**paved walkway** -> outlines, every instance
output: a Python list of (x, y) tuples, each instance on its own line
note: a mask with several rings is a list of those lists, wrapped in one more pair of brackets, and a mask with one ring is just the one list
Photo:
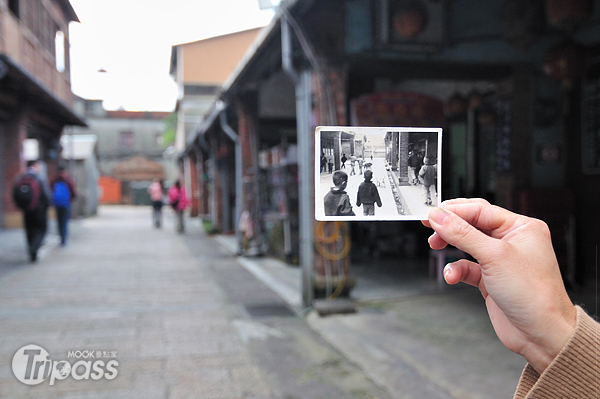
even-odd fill
[[(28, 264), (22, 231), (0, 231), (0, 346), (0, 397), (5, 398), (229, 398), (373, 398), (390, 399), (388, 395), (365, 377), (363, 372), (346, 360), (309, 328), (304, 319), (295, 317), (276, 294), (240, 266), (235, 257), (202, 232), (198, 221), (190, 222), (186, 235), (177, 235), (169, 211), (162, 230), (152, 229), (149, 208), (119, 207), (101, 207), (99, 216), (73, 223), (71, 240), (65, 248), (49, 246), (36, 264)], [(50, 385), (51, 377), (32, 387), (18, 381), (11, 366), (16, 352), (25, 345), (37, 345), (34, 349), (47, 351), (52, 362), (68, 361), (73, 367), (70, 377)], [(108, 361), (118, 361), (116, 378), (109, 379)], [(45, 369), (45, 357), (24, 356), (25, 360), (40, 361), (42, 373)], [(86, 354), (84, 358), (69, 357), (69, 351)], [(20, 377), (31, 382), (24, 367)], [(35, 374), (36, 365), (32, 362), (30, 369)], [(75, 368), (76, 361), (84, 362)]]

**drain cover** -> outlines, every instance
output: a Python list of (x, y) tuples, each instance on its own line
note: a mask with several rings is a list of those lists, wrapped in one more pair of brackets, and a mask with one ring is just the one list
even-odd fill
[(286, 304), (274, 303), (269, 303), (267, 304), (248, 304), (244, 305), (244, 306), (250, 317), (254, 318), (265, 317), (290, 317), (295, 315)]

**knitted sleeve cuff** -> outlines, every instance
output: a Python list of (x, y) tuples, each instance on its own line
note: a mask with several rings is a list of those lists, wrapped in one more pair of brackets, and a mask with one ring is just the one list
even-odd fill
[(581, 308), (577, 306), (577, 326), (574, 334), (558, 355), (541, 375), (535, 371), (531, 365), (526, 366), (520, 378), (514, 398), (519, 399), (550, 398), (600, 398), (600, 325), (584, 312)]

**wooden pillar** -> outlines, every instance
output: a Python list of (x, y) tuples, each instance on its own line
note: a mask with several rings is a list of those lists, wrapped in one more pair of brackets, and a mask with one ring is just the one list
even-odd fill
[[(347, 296), (357, 281), (350, 274), (350, 225), (346, 222), (315, 222), (313, 266), (313, 285), (315, 298)], [(328, 67), (325, 73), (328, 79), (329, 93), (325, 88), (321, 79), (314, 73), (312, 81), (312, 90), (316, 100), (313, 105), (312, 112), (313, 129), (319, 125), (332, 125), (343, 126), (347, 124), (346, 101), (346, 91), (347, 71), (342, 67)], [(341, 165), (340, 158), (342, 154), (341, 132), (333, 139), (334, 165), (334, 170), (339, 169)], [(348, 158), (351, 154), (346, 154)]]

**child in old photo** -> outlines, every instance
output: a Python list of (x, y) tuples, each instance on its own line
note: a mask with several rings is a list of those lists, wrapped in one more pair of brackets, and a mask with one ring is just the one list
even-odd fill
[(352, 207), (349, 195), (347, 194), (345, 190), (348, 180), (348, 175), (342, 171), (336, 171), (333, 175), (333, 181), (334, 187), (324, 196), (324, 211), (326, 216), (355, 216)]
[(370, 170), (366, 170), (364, 173), (364, 182), (361, 183), (358, 189), (357, 198), (357, 206), (363, 206), (363, 211), (365, 216), (371, 216), (375, 214), (375, 202), (380, 208), (382, 204), (378, 191), (377, 186), (371, 181), (374, 173)]
[(421, 168), (419, 172), (419, 179), (423, 186), (424, 203), (427, 205), (432, 205), (431, 190), (430, 191), (431, 185), (436, 191), (437, 177), (437, 168), (430, 156), (426, 156), (424, 159), (424, 164)]

